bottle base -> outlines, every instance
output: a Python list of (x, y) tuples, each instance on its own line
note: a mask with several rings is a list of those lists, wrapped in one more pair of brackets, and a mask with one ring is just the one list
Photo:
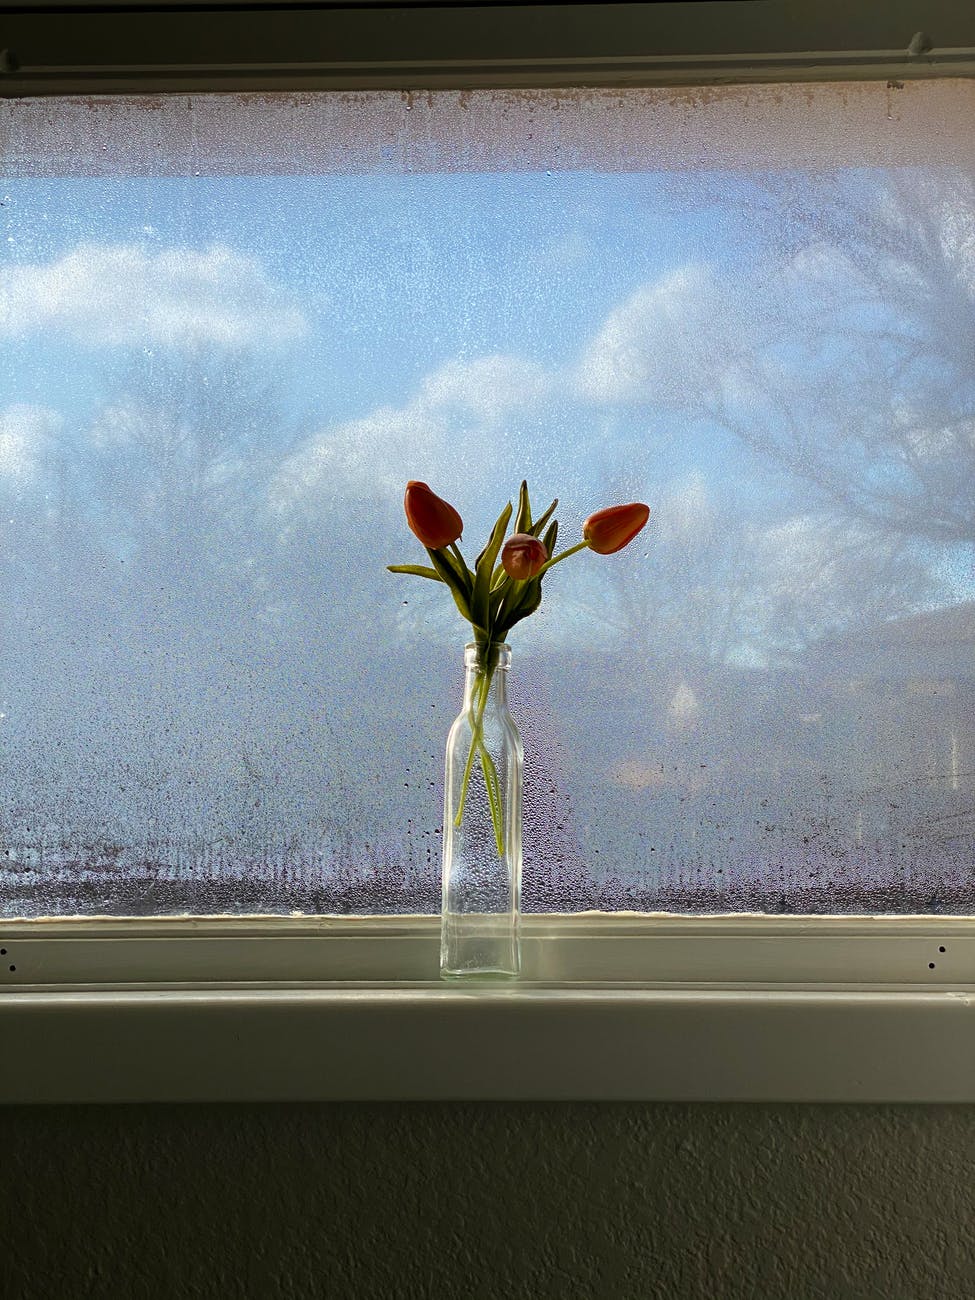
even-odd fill
[(443, 923), (440, 969), (441, 977), (453, 981), (472, 979), (499, 981), (515, 979), (520, 975), (520, 954), (518, 940), (512, 918), (507, 914), (499, 916), (448, 914)]

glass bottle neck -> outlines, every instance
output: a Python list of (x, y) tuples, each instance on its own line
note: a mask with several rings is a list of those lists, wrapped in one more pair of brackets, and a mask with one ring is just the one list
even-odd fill
[[(468, 712), (475, 703), (490, 709), (506, 707), (506, 677), (511, 658), (510, 648), (505, 644), (488, 647), (471, 644), (465, 648), (465, 669), (464, 710)], [(487, 689), (487, 700), (483, 701), (484, 680), (486, 672), (490, 673), (490, 683)]]

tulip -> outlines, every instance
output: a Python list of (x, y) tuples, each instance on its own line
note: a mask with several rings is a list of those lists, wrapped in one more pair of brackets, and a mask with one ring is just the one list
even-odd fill
[(462, 534), (463, 524), (460, 516), (453, 506), (436, 495), (425, 482), (409, 481), (405, 490), (404, 505), (408, 526), (424, 546), (436, 550), (443, 548), (456, 541)]
[[(512, 627), (538, 610), (541, 600), (541, 578), (555, 565), (586, 549), (609, 555), (625, 547), (649, 521), (649, 507), (639, 503), (615, 506), (592, 513), (583, 525), (582, 539), (555, 555), (559, 526), (554, 517), (557, 499), (533, 522), (527, 482), (521, 484), (516, 514), (510, 500), (500, 514), (472, 570), (457, 545), (463, 529), (462, 519), (454, 507), (434, 494), (426, 483), (413, 480), (407, 484), (404, 503), (408, 526), (428, 551), (430, 566), (413, 564), (387, 566), (392, 572), (413, 575), (446, 585), (462, 617), (470, 624), (484, 657), (467, 710), (472, 735), (456, 808), (451, 810), (454, 827), (460, 827), (475, 761), (479, 755), (498, 855), (504, 856), (506, 832), (499, 775), (485, 743), (484, 714), (500, 647)], [(514, 526), (515, 533), (504, 540), (509, 526)], [(498, 564), (506, 577), (498, 575)]]
[(631, 503), (602, 509), (589, 516), (583, 524), (583, 537), (589, 548), (599, 554), (607, 555), (617, 552), (627, 545), (644, 527), (649, 517), (649, 507), (641, 503)]
[(541, 540), (528, 533), (515, 533), (505, 542), (501, 554), (501, 563), (504, 570), (510, 577), (520, 580), (527, 580), (537, 575), (548, 559), (548, 552)]

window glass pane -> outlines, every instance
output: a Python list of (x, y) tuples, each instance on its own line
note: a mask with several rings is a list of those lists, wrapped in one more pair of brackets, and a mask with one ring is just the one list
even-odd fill
[(972, 84), (946, 82), (654, 91), (365, 93), (2, 101), (4, 178), (0, 201), (0, 591), (0, 906), (5, 915), (438, 910), (443, 739), (460, 702), (464, 625), (442, 588), (386, 573), (384, 565), (424, 560), (401, 515), (405, 480), (424, 479), (462, 511), (469, 559), (524, 476), (540, 506), (558, 494), (564, 540), (595, 507), (645, 499), (652, 524), (616, 557), (582, 554), (548, 576), (542, 610), (514, 630), (511, 696), (526, 745), (525, 906), (530, 910), (607, 909), (972, 912), (975, 831), (975, 141)]

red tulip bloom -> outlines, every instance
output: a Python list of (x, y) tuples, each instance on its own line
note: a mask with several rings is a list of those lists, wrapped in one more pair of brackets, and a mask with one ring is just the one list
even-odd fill
[(457, 540), (462, 535), (463, 525), (460, 515), (455, 508), (432, 492), (426, 483), (418, 481), (409, 481), (405, 490), (404, 507), (409, 527), (423, 545), (431, 549), (440, 549)]
[(649, 517), (649, 507), (641, 503), (632, 503), (611, 507), (598, 511), (588, 517), (583, 525), (583, 538), (589, 544), (589, 548), (599, 554), (612, 554), (622, 549), (643, 529)]
[(542, 541), (528, 533), (516, 533), (506, 541), (501, 553), (501, 564), (507, 574), (514, 579), (525, 580), (535, 577), (548, 560), (548, 553)]

